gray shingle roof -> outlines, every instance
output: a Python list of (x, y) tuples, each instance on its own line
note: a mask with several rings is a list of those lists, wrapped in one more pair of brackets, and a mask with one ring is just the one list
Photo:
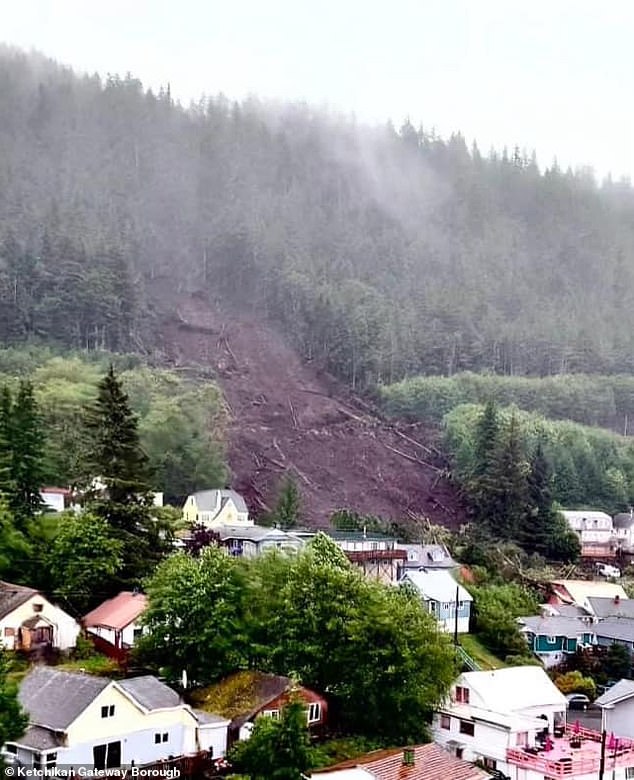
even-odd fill
[(52, 667), (38, 666), (23, 679), (19, 692), (19, 701), (28, 714), (31, 725), (44, 726), (54, 730), (65, 730), (111, 681), (105, 678), (84, 674), (59, 671)]
[(199, 491), (194, 494), (198, 507), (200, 511), (212, 511), (218, 507), (218, 512), (223, 505), (227, 499), (231, 498), (239, 512), (248, 512), (247, 506), (243, 497), (235, 491), (230, 489), (218, 490), (209, 490)]
[(599, 706), (604, 706), (612, 704), (617, 701), (634, 696), (634, 680), (622, 679), (610, 688), (601, 696), (596, 699), (595, 703)]
[(131, 696), (144, 708), (149, 710), (173, 707), (178, 706), (181, 700), (178, 694), (166, 685), (160, 682), (157, 678), (149, 675), (116, 681), (117, 684)]
[(23, 736), (16, 740), (16, 743), (22, 745), (38, 750), (48, 750), (57, 748), (63, 744), (63, 738), (61, 734), (57, 734), (53, 731), (49, 729), (36, 726), (29, 726)]
[(520, 622), (535, 635), (543, 635), (557, 637), (575, 638), (584, 633), (594, 633), (593, 627), (583, 622), (579, 619), (575, 617), (557, 616), (547, 617), (535, 616), (519, 617), (517, 622)]
[(199, 709), (194, 709), (193, 711), (200, 725), (215, 723), (229, 723), (229, 719), (223, 717), (215, 714), (209, 713)]
[(591, 597), (588, 600), (595, 614), (598, 618), (617, 617), (634, 618), (634, 599), (619, 599), (618, 602), (611, 598)]
[(599, 621), (595, 626), (595, 630), (597, 637), (634, 643), (634, 620), (622, 617), (612, 617)]
[(560, 616), (565, 617), (575, 617), (579, 618), (584, 617), (589, 617), (589, 613), (583, 607), (575, 605), (570, 605), (565, 604), (561, 605), (556, 605), (555, 609), (556, 609)]
[(0, 619), (9, 614), (16, 608), (33, 596), (38, 594), (39, 591), (26, 587), (2, 581), (0, 581)]

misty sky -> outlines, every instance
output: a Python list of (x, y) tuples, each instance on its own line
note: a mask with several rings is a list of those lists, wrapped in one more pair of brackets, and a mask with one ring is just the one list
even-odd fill
[(616, 176), (634, 173), (634, 47), (634, 1), (536, 0), (521, 3), (511, 0), (177, 0), (3, 0), (0, 11), (0, 40), (22, 47), (35, 48), (80, 70), (123, 73), (130, 71), (150, 87), (171, 82), (172, 94), (186, 102), (205, 93), (240, 97), (252, 92), (263, 97), (301, 99), (355, 114), (361, 120), (382, 121), (392, 117), (397, 127), (406, 116), (445, 135), (459, 129), (483, 148), (519, 145), (537, 149), (540, 165), (549, 164), (555, 154), (562, 165), (592, 165), (600, 176), (609, 170)]

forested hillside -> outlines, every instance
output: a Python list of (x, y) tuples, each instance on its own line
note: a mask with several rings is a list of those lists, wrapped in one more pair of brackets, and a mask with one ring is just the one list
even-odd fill
[(206, 98), (186, 110), (174, 104), (168, 90), (152, 95), (134, 78), (79, 76), (44, 59), (4, 49), (0, 59), (0, 341), (15, 342), (35, 335), (73, 347), (146, 348), (154, 343), (153, 286), (166, 278), (175, 290), (206, 290), (223, 303), (246, 306), (279, 323), (307, 358), (318, 360), (354, 386), (397, 380), (405, 375), (487, 369), (505, 374), (634, 371), (634, 199), (629, 185), (608, 183), (599, 189), (587, 172), (572, 174), (552, 166), (541, 174), (531, 156), (520, 151), (485, 154), (467, 148), (460, 134), (444, 140), (411, 126), (371, 128), (300, 105), (263, 105), (253, 99), (237, 105), (221, 97)]

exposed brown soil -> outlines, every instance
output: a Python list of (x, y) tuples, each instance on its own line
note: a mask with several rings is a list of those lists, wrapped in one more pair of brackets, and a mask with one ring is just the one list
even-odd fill
[(434, 445), (436, 434), (422, 426), (383, 420), (372, 407), (315, 366), (305, 363), (273, 328), (252, 316), (223, 312), (201, 298), (188, 296), (175, 299), (162, 329), (164, 349), (171, 364), (214, 373), (224, 392), (231, 417), (229, 432), (229, 462), (233, 475), (232, 486), (244, 495), (256, 515), (272, 508), (285, 473), (293, 474), (301, 493), (303, 522), (312, 527), (325, 526), (331, 513), (342, 507), (404, 522), (425, 516), (433, 522), (454, 527), (464, 519), (464, 511), (451, 484), (445, 478), (446, 463)]

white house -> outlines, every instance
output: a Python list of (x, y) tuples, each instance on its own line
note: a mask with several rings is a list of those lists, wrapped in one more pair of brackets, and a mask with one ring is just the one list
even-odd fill
[(616, 537), (611, 516), (602, 511), (570, 510), (562, 510), (561, 513), (567, 522), (571, 530), (575, 532), (580, 539), (582, 555), (594, 556), (609, 555), (616, 547)]
[(183, 518), (190, 526), (201, 524), (209, 528), (215, 528), (225, 525), (235, 526), (240, 525), (254, 525), (253, 521), (249, 519), (248, 509), (244, 498), (234, 490), (220, 490), (216, 489), (200, 491), (188, 496), (183, 507)]
[(419, 593), (426, 608), (437, 620), (441, 629), (446, 632), (453, 633), (457, 629), (458, 633), (468, 633), (471, 607), (473, 599), (470, 593), (452, 577), (448, 570), (418, 570), (414, 571), (406, 571), (399, 583), (410, 583)]
[(609, 733), (617, 734), (622, 737), (634, 738), (634, 680), (626, 679), (621, 679), (594, 702), (602, 711), (602, 729)]
[(632, 552), (634, 549), (634, 510), (631, 509), (630, 512), (617, 514), (613, 520), (613, 525), (618, 547), (625, 552)]
[(71, 496), (71, 492), (68, 488), (44, 487), (40, 491), (40, 499), (44, 507), (44, 511), (51, 512), (63, 512), (70, 503)]
[(147, 600), (144, 594), (136, 592), (122, 591), (115, 597), (107, 600), (90, 612), (83, 618), (82, 623), (89, 634), (99, 637), (117, 649), (122, 649), (132, 647), (137, 639), (141, 636), (144, 630), (140, 622), (141, 617), (147, 607)]
[(222, 757), (226, 751), (228, 720), (205, 713), (199, 713), (182, 702), (178, 694), (151, 675), (114, 681), (102, 677), (58, 671), (53, 667), (37, 666), (21, 683), (18, 699), (29, 716), (29, 726), (22, 737), (6, 745), (5, 750), (27, 767), (47, 768), (89, 766), (99, 770), (135, 765), (142, 766), (170, 758), (192, 755), (209, 750), (214, 758)]
[(77, 637), (81, 628), (74, 619), (60, 608), (48, 601), (42, 593), (34, 589), (6, 582), (0, 580), (0, 643), (5, 649), (27, 651), (47, 645), (64, 651), (75, 647)]

